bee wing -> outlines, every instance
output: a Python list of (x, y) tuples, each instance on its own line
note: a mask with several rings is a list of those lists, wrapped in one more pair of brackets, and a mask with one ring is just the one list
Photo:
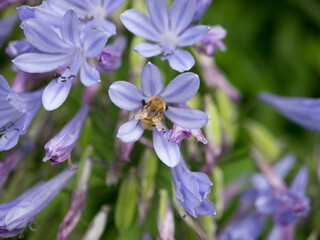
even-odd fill
[(146, 105), (144, 106), (135, 113), (135, 119), (140, 120), (146, 118), (148, 115), (148, 110)]
[(164, 120), (164, 116), (163, 112), (159, 112), (153, 119), (155, 125), (158, 131), (160, 131), (164, 129), (165, 124)]

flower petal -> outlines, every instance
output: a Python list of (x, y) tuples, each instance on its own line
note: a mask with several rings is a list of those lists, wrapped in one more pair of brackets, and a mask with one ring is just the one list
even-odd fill
[(139, 120), (133, 119), (132, 120), (125, 123), (126, 124), (121, 125), (118, 131), (117, 137), (121, 139), (121, 141), (126, 142), (134, 142), (138, 140), (142, 135), (145, 129), (143, 127)]
[(126, 11), (120, 16), (122, 22), (127, 29), (134, 34), (138, 36), (146, 39), (151, 41), (158, 42), (160, 38), (160, 35), (151, 21), (145, 14), (135, 9), (131, 9)]
[(87, 87), (93, 86), (94, 85), (99, 82), (101, 82), (100, 77), (100, 75), (97, 69), (89, 64), (86, 60), (84, 60), (80, 72), (80, 79), (83, 84)]
[(193, 18), (195, 10), (195, 0), (175, 0), (172, 5), (170, 11), (170, 24), (171, 31), (173, 31), (177, 33), (178, 34), (182, 31), (187, 27), (189, 26)]
[(204, 199), (200, 205), (196, 208), (195, 209), (196, 213), (202, 215), (216, 215), (215, 204), (208, 199), (206, 199), (208, 198)]
[(160, 55), (162, 52), (163, 51), (161, 46), (157, 44), (153, 44), (145, 42), (141, 43), (136, 45), (135, 46), (134, 50), (141, 55), (146, 58), (152, 57), (155, 56)]
[(107, 42), (110, 35), (106, 32), (102, 30), (98, 29), (91, 29), (93, 30), (88, 31), (84, 39), (84, 48), (86, 51), (86, 57), (89, 58), (93, 58), (97, 56), (101, 53)]
[(141, 86), (143, 94), (147, 97), (151, 97), (157, 95), (162, 91), (163, 87), (163, 82), (161, 74), (159, 69), (153, 64), (149, 62), (144, 68), (142, 72), (141, 79)]
[(180, 72), (183, 72), (189, 70), (194, 66), (195, 62), (195, 61), (192, 55), (188, 52), (184, 50), (180, 49), (176, 49), (174, 53), (168, 57), (169, 64), (171, 68)]
[(170, 106), (169, 106), (167, 111), (165, 111), (165, 115), (175, 124), (181, 127), (188, 129), (199, 129), (201, 128), (210, 120), (208, 116), (205, 112), (199, 110), (184, 108), (178, 108)]
[(66, 50), (70, 49), (70, 46), (63, 41), (54, 30), (41, 20), (33, 18), (23, 22), (24, 33), (29, 43), (35, 48), (45, 53), (61, 53), (61, 54), (66, 52)]
[(80, 24), (81, 24), (77, 15), (74, 11), (70, 9), (70, 10), (67, 11), (63, 18), (63, 22), (60, 29), (61, 29), (61, 34), (64, 40), (70, 44), (79, 47), (81, 46), (80, 33)]
[(16, 146), (18, 142), (19, 138), (19, 134), (18, 131), (12, 131), (4, 133), (0, 139), (0, 152), (3, 151), (8, 150)]
[(62, 105), (66, 99), (70, 91), (72, 84), (72, 80), (67, 80), (66, 82), (62, 82), (54, 80), (52, 80), (45, 89), (42, 96), (42, 100), (44, 108), (48, 111), (51, 111), (56, 109)]
[(102, 0), (102, 3), (103, 7), (106, 11), (106, 15), (108, 16), (113, 12), (122, 6), (125, 1), (126, 0)]
[(155, 151), (157, 155), (163, 163), (170, 167), (174, 167), (179, 163), (181, 156), (179, 148), (177, 144), (169, 140), (168, 136), (164, 133), (163, 132), (159, 132), (154, 127), (153, 132), (153, 143)]
[(109, 95), (110, 98), (113, 103), (120, 108), (125, 110), (132, 111), (136, 110), (142, 106), (142, 101), (144, 97), (141, 91), (134, 85), (128, 82), (124, 81), (118, 81), (113, 83), (110, 87), (108, 91)]
[(19, 69), (29, 73), (40, 73), (49, 72), (54, 70), (58, 68), (67, 66), (70, 61), (72, 61), (72, 56), (71, 58), (69, 54), (55, 54), (35, 53), (27, 53), (19, 56), (12, 61), (16, 67), (20, 68)]
[(167, 2), (166, 0), (146, 0), (146, 3), (149, 14), (151, 19), (153, 23), (159, 31), (161, 33), (165, 33), (169, 28), (169, 13), (168, 9)]
[(190, 46), (204, 39), (204, 38), (209, 30), (209, 27), (204, 25), (196, 25), (198, 26), (193, 26), (189, 28), (179, 36), (177, 44), (177, 46), (182, 47)]
[(190, 99), (195, 95), (199, 88), (200, 84), (199, 76), (196, 74), (188, 72), (189, 73), (184, 73), (179, 75), (174, 79), (170, 82), (161, 94), (161, 95), (167, 103), (182, 103), (186, 102)]

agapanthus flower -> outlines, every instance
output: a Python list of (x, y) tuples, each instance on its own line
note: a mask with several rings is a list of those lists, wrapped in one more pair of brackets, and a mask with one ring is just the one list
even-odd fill
[(0, 139), (0, 151), (8, 150), (12, 148), (17, 145), (20, 135), (25, 135), (32, 121), (38, 112), (41, 106), (41, 98), (43, 90), (40, 90), (29, 93), (18, 93), (12, 90), (6, 80), (0, 74), (0, 133), (2, 136)]
[[(257, 210), (262, 214), (272, 214), (275, 222), (279, 225), (285, 226), (295, 222), (302, 216), (306, 216), (309, 210), (310, 200), (305, 194), (306, 187), (308, 179), (308, 170), (304, 167), (301, 168), (289, 188), (286, 185), (282, 180), (280, 174), (277, 173), (265, 163), (258, 159), (258, 164), (265, 176), (258, 178), (259, 175), (254, 179), (255, 189), (259, 189), (254, 203)], [(288, 168), (287, 163), (283, 163), (284, 169), (286, 174)]]
[(25, 21), (22, 24), (25, 35), (29, 43), (41, 53), (26, 53), (19, 56), (12, 61), (20, 69), (26, 72), (33, 73), (40, 73), (49, 72), (59, 68), (64, 70), (58, 78), (52, 80), (50, 84), (45, 88), (43, 96), (43, 105), (48, 110), (53, 110), (57, 108), (64, 102), (68, 95), (73, 81), (80, 68), (80, 80), (86, 86), (92, 86), (100, 81), (100, 74), (94, 67), (87, 62), (87, 59), (91, 59), (97, 57), (102, 51), (109, 37), (107, 33), (99, 29), (93, 29), (89, 30), (83, 35), (80, 30), (81, 23), (77, 15), (73, 10), (69, 10), (64, 16), (58, 34), (53, 26), (37, 18), (32, 18)]
[(217, 52), (217, 48), (218, 48), (222, 51), (226, 51), (226, 46), (223, 42), (222, 40), (226, 37), (227, 33), (227, 32), (223, 27), (219, 25), (214, 25), (216, 26), (212, 26), (205, 36), (201, 42), (201, 44), (195, 46), (198, 51), (207, 55), (208, 56), (212, 56)]
[(169, 61), (169, 65), (175, 70), (182, 72), (190, 69), (195, 63), (193, 56), (187, 51), (179, 48), (190, 46), (202, 40), (210, 27), (202, 25), (190, 26), (195, 12), (196, 7), (195, 0), (175, 0), (169, 11), (166, 0), (146, 0), (147, 7), (150, 17), (135, 9), (131, 9), (124, 12), (120, 17), (123, 23), (127, 29), (136, 35), (155, 43), (150, 43), (146, 42), (135, 45), (135, 51), (145, 57), (152, 57), (162, 54), (161, 59)]
[(99, 56), (99, 60), (96, 66), (96, 69), (101, 73), (103, 73), (116, 70), (121, 66), (122, 62), (122, 56), (126, 46), (127, 42), (126, 38), (123, 36), (118, 36), (112, 43), (107, 45)]
[(16, 198), (7, 203), (0, 204), (0, 237), (6, 238), (15, 236), (23, 232), (29, 223), (49, 204), (65, 185), (76, 172), (65, 170), (50, 180), (46, 182), (40, 182)]
[(263, 229), (266, 220), (266, 216), (263, 215), (256, 212), (255, 212), (240, 220), (231, 224), (225, 229), (221, 235), (220, 239), (223, 240), (254, 240), (258, 239), (258, 237)]
[(89, 110), (89, 106), (84, 104), (78, 112), (63, 128), (59, 133), (55, 136), (45, 145), (46, 155), (43, 160), (45, 162), (49, 160), (52, 165), (60, 163), (66, 161), (70, 155), (77, 141), (80, 136), (82, 129), (87, 117)]
[(199, 172), (191, 172), (187, 166), (182, 156), (181, 159), (177, 166), (171, 168), (172, 178), (174, 183), (176, 195), (177, 202), (179, 207), (183, 207), (187, 213), (196, 218), (200, 215), (216, 215), (215, 206), (207, 197), (211, 190), (210, 189), (213, 184), (212, 183), (207, 175), (203, 173)]
[(188, 138), (190, 138), (192, 135), (196, 137), (198, 141), (202, 142), (203, 144), (207, 144), (207, 141), (202, 133), (200, 129), (186, 129), (178, 126), (174, 124), (173, 127), (173, 129), (169, 130), (168, 135), (169, 135), (171, 140), (179, 144), (180, 145), (182, 140)]
[(125, 0), (84, 0), (80, 1), (76, 0), (46, 0), (48, 1), (43, 1), (41, 5), (36, 7), (23, 6), (18, 9), (21, 20), (24, 21), (30, 18), (37, 18), (47, 22), (55, 26), (60, 26), (63, 22), (63, 17), (68, 10), (73, 9), (79, 17), (80, 20), (85, 23), (89, 23), (90, 28), (98, 28), (107, 32), (111, 35), (116, 34), (116, 25), (108, 20), (107, 19), (110, 15), (114, 11), (121, 7)]
[(14, 15), (10, 17), (2, 20), (0, 20), (0, 30), (1, 28), (0, 35), (0, 47), (1, 49), (2, 45), (6, 39), (8, 37), (15, 26), (18, 20), (18, 19), (17, 15)]
[(208, 7), (211, 5), (212, 1), (213, 0), (196, 0), (195, 11), (193, 18), (192, 22), (193, 21), (196, 21), (200, 19), (204, 14)]
[(14, 151), (9, 153), (0, 163), (0, 190), (6, 181), (11, 172), (19, 165), (29, 152), (33, 149), (34, 145), (31, 141), (26, 141), (18, 148)]
[(320, 99), (307, 98), (297, 97), (284, 97), (269, 93), (259, 93), (259, 99), (264, 102), (270, 105), (279, 111), (283, 115), (290, 120), (301, 126), (306, 129), (313, 131), (320, 131)]
[(76, 190), (72, 198), (71, 207), (67, 214), (65, 216), (62, 223), (60, 225), (57, 239), (62, 240), (66, 240), (74, 228), (75, 228), (79, 221), (86, 203), (87, 193), (88, 189), (88, 185), (91, 173), (92, 165), (92, 161), (89, 156), (89, 158), (87, 158), (82, 168), (82, 170), (78, 185)]
[(133, 142), (138, 140), (142, 135), (145, 129), (153, 130), (153, 140), (154, 148), (159, 158), (168, 166), (173, 167), (179, 162), (180, 158), (179, 148), (177, 144), (169, 140), (166, 131), (163, 115), (169, 118), (175, 124), (181, 127), (189, 129), (200, 129), (206, 124), (209, 118), (204, 112), (198, 110), (183, 108), (177, 108), (166, 104), (173, 104), (184, 103), (193, 97), (199, 88), (200, 82), (198, 75), (191, 73), (184, 73), (179, 75), (169, 83), (167, 87), (163, 90), (163, 83), (161, 74), (159, 70), (155, 65), (148, 63), (142, 71), (141, 82), (142, 91), (132, 84), (124, 81), (118, 81), (112, 84), (109, 89), (109, 96), (113, 103), (124, 110), (133, 111), (138, 110), (132, 120), (122, 125), (119, 129), (117, 136), (124, 142)]

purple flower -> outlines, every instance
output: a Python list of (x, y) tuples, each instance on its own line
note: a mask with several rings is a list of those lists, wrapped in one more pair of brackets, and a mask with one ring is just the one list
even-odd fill
[(39, 90), (34, 92), (28, 93), (18, 93), (12, 90), (5, 79), (0, 74), (0, 133), (2, 136), (0, 139), (0, 151), (8, 150), (12, 148), (17, 145), (20, 135), (24, 135), (27, 131), (35, 116), (38, 112), (41, 106), (41, 97), (43, 90)]
[(175, 187), (176, 195), (177, 202), (179, 207), (183, 207), (187, 213), (196, 218), (198, 217), (198, 214), (203, 215), (216, 215), (215, 206), (206, 196), (210, 193), (210, 189), (213, 184), (211, 182), (209, 178), (206, 174), (199, 172), (191, 172), (188, 168), (182, 156), (181, 159), (177, 166), (171, 169), (172, 176)]
[(90, 158), (87, 158), (82, 169), (82, 170), (79, 182), (75, 193), (72, 198), (71, 207), (70, 209), (64, 218), (63, 222), (60, 225), (57, 239), (62, 240), (66, 240), (74, 228), (75, 228), (79, 221), (81, 217), (86, 201), (88, 186), (89, 179), (91, 174), (92, 162)]
[(122, 62), (122, 56), (126, 46), (127, 42), (126, 38), (122, 36), (121, 36), (117, 38), (116, 38), (114, 42), (110, 44), (107, 45), (103, 50), (99, 57), (99, 61), (96, 66), (96, 69), (101, 73), (109, 72), (112, 71), (116, 70), (121, 66)]
[(1, 48), (3, 43), (10, 34), (13, 29), (15, 26), (18, 20), (18, 19), (17, 15), (14, 15), (10, 17), (2, 20), (0, 20), (0, 30), (1, 28), (0, 35), (0, 48)]
[(28, 19), (22, 23), (25, 35), (29, 43), (41, 53), (26, 53), (19, 56), (12, 61), (20, 69), (26, 72), (33, 73), (38, 73), (49, 72), (59, 68), (65, 69), (59, 78), (52, 80), (50, 84), (45, 88), (43, 96), (43, 104), (46, 110), (53, 110), (59, 107), (64, 102), (68, 95), (73, 81), (80, 68), (80, 80), (86, 86), (90, 86), (94, 85), (100, 81), (100, 75), (98, 71), (86, 61), (90, 59), (97, 57), (102, 51), (108, 39), (109, 35), (104, 31), (97, 29), (93, 29), (81, 34), (81, 23), (77, 15), (73, 10), (69, 10), (63, 17), (61, 28), (56, 29), (51, 25), (39, 19), (35, 18)]
[(259, 93), (259, 99), (264, 102), (270, 105), (279, 111), (283, 115), (290, 120), (301, 126), (306, 129), (313, 131), (320, 131), (320, 99), (305, 98), (297, 97), (284, 97), (278, 96), (274, 94), (268, 93)]
[(6, 47), (6, 52), (9, 56), (13, 58), (18, 56), (19, 55), (26, 53), (38, 52), (39, 54), (39, 51), (32, 46), (26, 39), (22, 39), (24, 40), (12, 41), (10, 41), (7, 48)]
[(193, 130), (182, 128), (174, 124), (173, 127), (173, 129), (169, 130), (168, 135), (170, 136), (170, 140), (174, 141), (175, 142), (180, 145), (182, 140), (188, 138), (190, 138), (193, 134), (197, 139), (197, 140), (203, 143), (203, 144), (207, 144), (207, 141), (202, 133), (200, 129), (191, 129)]
[(274, 225), (274, 226), (270, 232), (266, 240), (293, 240), (295, 235), (294, 232), (294, 225), (292, 224), (290, 225), (284, 226)]
[(201, 42), (201, 45), (199, 46), (196, 45), (196, 49), (200, 52), (205, 54), (209, 56), (213, 56), (217, 51), (217, 47), (218, 48), (222, 51), (226, 51), (226, 47), (222, 40), (226, 37), (227, 33), (227, 32), (223, 27), (219, 25), (214, 25), (216, 26), (212, 26), (205, 36)]
[(156, 44), (144, 42), (136, 45), (134, 50), (146, 58), (162, 54), (161, 60), (168, 60), (171, 68), (180, 72), (188, 70), (193, 66), (195, 62), (193, 56), (188, 52), (179, 48), (190, 46), (202, 40), (209, 29), (209, 27), (204, 25), (190, 26), (195, 12), (195, 0), (175, 0), (172, 5), (169, 11), (166, 0), (146, 0), (147, 7), (150, 17), (135, 9), (131, 9), (124, 12), (120, 17), (123, 23), (127, 29), (136, 35), (156, 43)]
[(33, 143), (29, 142), (24, 142), (19, 148), (14, 151), (9, 153), (0, 163), (0, 190), (7, 179), (9, 175), (22, 161), (26, 156), (26, 154), (30, 152), (33, 148), (34, 147)]
[(70, 120), (58, 134), (54, 137), (45, 145), (46, 155), (43, 160), (45, 162), (50, 160), (52, 165), (57, 164), (63, 162), (67, 160), (73, 149), (77, 141), (80, 136), (82, 129), (87, 117), (89, 109), (89, 105), (84, 105), (78, 112), (73, 119)]
[(234, 223), (230, 224), (221, 235), (220, 239), (223, 240), (256, 240), (260, 234), (264, 226), (266, 220), (265, 216), (258, 213), (254, 212), (243, 219)]
[(213, 0), (196, 0), (196, 5), (194, 16), (192, 21), (196, 21), (200, 19), (204, 14), (208, 7), (211, 5), (212, 1)]
[(293, 163), (292, 156), (289, 156), (276, 165), (274, 169), (271, 168), (266, 164), (259, 160), (258, 161), (259, 166), (264, 173), (264, 177), (260, 175), (256, 175), (253, 180), (255, 186), (254, 189), (256, 190), (254, 198), (254, 203), (257, 209), (262, 214), (272, 214), (276, 224), (283, 226), (296, 222), (300, 216), (305, 216), (308, 212), (310, 203), (309, 199), (305, 194), (305, 190), (307, 185), (308, 175), (308, 170), (304, 167), (300, 169), (289, 189), (281, 179), (287, 174)]
[(72, 172), (65, 170), (50, 180), (46, 182), (40, 182), (16, 198), (7, 203), (0, 204), (0, 237), (6, 238), (15, 236), (24, 231), (27, 226), (54, 198), (75, 173), (73, 170)]
[(103, 0), (99, 1), (93, 0), (84, 0), (80, 1), (76, 0), (48, 0), (43, 2), (40, 6), (35, 7), (23, 6), (18, 9), (19, 15), (21, 20), (24, 21), (30, 18), (37, 18), (47, 22), (55, 26), (60, 26), (63, 22), (62, 18), (68, 10), (73, 9), (79, 17), (82, 22), (87, 24), (89, 28), (98, 28), (107, 32), (111, 35), (116, 34), (116, 28), (115, 24), (106, 19), (108, 17), (116, 10), (121, 7), (125, 0)]
[(198, 75), (191, 73), (184, 73), (179, 75), (169, 83), (167, 87), (163, 90), (163, 83), (161, 74), (159, 70), (155, 65), (148, 63), (144, 68), (142, 73), (141, 80), (142, 92), (134, 85), (128, 82), (123, 81), (119, 81), (112, 84), (109, 89), (109, 96), (112, 102), (120, 108), (130, 111), (138, 110), (135, 114), (135, 118), (124, 124), (120, 127), (117, 136), (124, 142), (133, 142), (138, 140), (142, 135), (145, 129), (153, 130), (153, 142), (156, 153), (161, 160), (170, 167), (174, 167), (179, 162), (180, 158), (179, 148), (177, 144), (169, 140), (168, 136), (164, 131), (166, 130), (163, 115), (167, 117), (175, 124), (181, 127), (189, 129), (199, 129), (205, 125), (209, 119), (207, 115), (203, 112), (198, 110), (183, 108), (179, 108), (166, 105), (169, 103), (173, 104), (184, 103), (193, 97), (199, 88), (200, 81)]

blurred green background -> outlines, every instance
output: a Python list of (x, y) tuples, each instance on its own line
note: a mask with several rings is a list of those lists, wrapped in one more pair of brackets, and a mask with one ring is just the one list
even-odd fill
[[(250, 157), (252, 146), (259, 145), (259, 139), (251, 131), (256, 126), (258, 132), (265, 131), (268, 137), (263, 134), (265, 151), (277, 159), (267, 159), (273, 162), (288, 152), (294, 152), (298, 157), (298, 163), (287, 179), (289, 183), (300, 166), (307, 165), (311, 171), (308, 192), (312, 206), (308, 217), (301, 221), (296, 230), (296, 239), (306, 239), (311, 233), (319, 230), (320, 217), (315, 213), (320, 207), (319, 200), (320, 194), (315, 170), (319, 140), (319, 134), (308, 132), (284, 118), (274, 110), (257, 100), (256, 96), (259, 91), (268, 91), (281, 95), (320, 98), (320, 2), (315, 0), (271, 0), (267, 1), (257, 0), (214, 0), (203, 19), (204, 24), (212, 25), (221, 24), (229, 33), (224, 41), (228, 48), (226, 52), (218, 52), (215, 57), (217, 65), (226, 75), (231, 83), (241, 91), (243, 97), (241, 102), (233, 104), (238, 116), (234, 124), (236, 131), (232, 146), (224, 152), (217, 165), (224, 175), (218, 181), (216, 174), (212, 177), (215, 184), (212, 189), (216, 203), (222, 201), (217, 189), (244, 175), (248, 176), (257, 170)], [(138, 222), (138, 210), (134, 207), (132, 221), (125, 231), (119, 232), (115, 224), (114, 211), (121, 182), (128, 178), (130, 169), (135, 169), (138, 182), (137, 197), (141, 196), (141, 172), (138, 166), (141, 162), (145, 147), (139, 143), (135, 144), (130, 163), (124, 163), (119, 167), (114, 165), (115, 153), (115, 130), (118, 119), (119, 109), (111, 103), (107, 95), (107, 89), (113, 80), (129, 80), (129, 60), (133, 53), (129, 47), (124, 55), (123, 65), (117, 72), (103, 75), (103, 86), (98, 93), (91, 109), (90, 118), (82, 135), (81, 143), (89, 141), (94, 148), (94, 161), (87, 201), (81, 220), (69, 239), (81, 239), (93, 217), (104, 203), (112, 207), (104, 235), (102, 239), (141, 239), (143, 232), (150, 232), (154, 240), (157, 235), (157, 221), (158, 191), (165, 187), (173, 200), (170, 169), (159, 161), (156, 165), (157, 171), (154, 177), (155, 189), (151, 203), (151, 208), (144, 223), (140, 226)], [(3, 190), (0, 190), (0, 202), (5, 202), (20, 194), (41, 179), (48, 179), (67, 166), (67, 163), (52, 167), (47, 163), (43, 163), (42, 158), (45, 154), (43, 146), (75, 114), (81, 104), (81, 98), (84, 88), (79, 84), (74, 87), (66, 103), (58, 110), (49, 113), (41, 112), (37, 119), (47, 119), (41, 129), (46, 129), (46, 134), (36, 138), (36, 147), (32, 154), (18, 167), (8, 180)], [(25, 239), (55, 239), (59, 225), (70, 206), (71, 193), (76, 183), (71, 182), (35, 220), (39, 228), (35, 233), (27, 229), (24, 233)], [(229, 208), (219, 212), (217, 217), (212, 219), (199, 218), (198, 223), (211, 222), (210, 228), (213, 228), (213, 219), (217, 219), (217, 230), (227, 222), (239, 201), (236, 197)], [(198, 239), (197, 235), (185, 223), (176, 212), (176, 239)], [(14, 73), (10, 67), (9, 59), (4, 52), (5, 44), (1, 51), (0, 73), (10, 82), (14, 79)], [(167, 62), (161, 62), (158, 57), (151, 60), (159, 66), (167, 83), (178, 74), (170, 69)], [(198, 171), (204, 162), (204, 147), (198, 143), (200, 158), (190, 164), (193, 171)], [(77, 162), (81, 157), (85, 144), (78, 144), (72, 155), (73, 162)], [(216, 99), (215, 90), (206, 88), (203, 81), (200, 94), (209, 93)], [(16, 40), (24, 35), (17, 26), (11, 39)], [(116, 184), (106, 186), (106, 179), (114, 175)], [(189, 142), (183, 144), (183, 153), (187, 159), (189, 152), (186, 147)], [(128, 31), (118, 28), (131, 40), (132, 36)], [(270, 220), (264, 233), (264, 237), (272, 225)], [(191, 70), (202, 75), (197, 65)], [(218, 107), (219, 114), (224, 111), (223, 106)], [(127, 0), (128, 8), (134, 2)], [(41, 84), (45, 87), (49, 79)], [(6, 154), (0, 153), (1, 160)], [(196, 144), (193, 138), (191, 144)], [(9, 14), (3, 11), (2, 15)]]

